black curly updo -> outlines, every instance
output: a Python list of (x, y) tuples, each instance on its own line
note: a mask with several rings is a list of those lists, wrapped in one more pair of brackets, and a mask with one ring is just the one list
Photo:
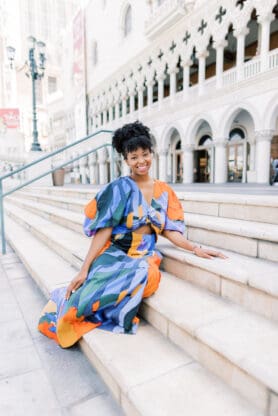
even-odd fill
[(117, 129), (114, 133), (112, 140), (112, 145), (118, 153), (122, 154), (125, 160), (127, 157), (127, 153), (135, 151), (139, 148), (146, 149), (153, 153), (153, 144), (151, 139), (150, 130), (149, 128), (138, 121), (132, 123), (126, 124), (122, 127)]

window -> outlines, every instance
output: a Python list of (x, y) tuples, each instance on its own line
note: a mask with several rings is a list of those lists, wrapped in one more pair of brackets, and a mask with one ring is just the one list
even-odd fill
[(57, 79), (58, 78), (54, 77), (49, 76), (48, 79), (48, 93), (51, 94), (56, 92), (57, 90)]
[(230, 132), (229, 137), (229, 141), (232, 142), (238, 142), (245, 138), (245, 134), (244, 133), (241, 129), (237, 128), (235, 128)]
[(96, 66), (98, 62), (98, 46), (96, 41), (93, 41), (92, 48), (92, 62), (93, 66)]
[(132, 13), (131, 6), (129, 5), (126, 11), (125, 17), (124, 20), (124, 37), (126, 37), (131, 33), (132, 27)]

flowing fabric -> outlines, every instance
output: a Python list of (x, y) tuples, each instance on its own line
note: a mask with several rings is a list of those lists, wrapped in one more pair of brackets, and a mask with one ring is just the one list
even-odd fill
[[(69, 300), (65, 300), (66, 287), (57, 289), (52, 292), (49, 300), (42, 313), (38, 327), (43, 334), (53, 339), (63, 347), (69, 347), (79, 340), (82, 335), (97, 327), (117, 333), (136, 333), (139, 321), (137, 314), (142, 299), (153, 294), (159, 286), (160, 276), (159, 266), (161, 261), (161, 255), (155, 248), (157, 236), (165, 230), (170, 230), (184, 233), (185, 227), (182, 207), (173, 190), (165, 183), (157, 180), (154, 182), (153, 197), (149, 205), (136, 183), (129, 176), (119, 178), (105, 186), (85, 208), (84, 232), (89, 237), (93, 237), (100, 228), (113, 227), (111, 238), (91, 265), (86, 280), (82, 286), (70, 296)], [(148, 223), (153, 231), (153, 234), (140, 234), (135, 231)]]

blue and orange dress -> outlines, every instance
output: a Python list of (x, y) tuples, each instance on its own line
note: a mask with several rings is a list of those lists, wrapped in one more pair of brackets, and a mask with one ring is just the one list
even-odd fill
[[(90, 267), (87, 278), (82, 286), (71, 295), (69, 300), (65, 300), (66, 286), (52, 291), (50, 300), (44, 309), (38, 327), (41, 332), (54, 340), (63, 347), (69, 347), (79, 340), (85, 333), (97, 327), (117, 333), (136, 333), (139, 321), (137, 314), (142, 299), (153, 294), (159, 286), (160, 276), (159, 266), (161, 261), (161, 255), (155, 248), (157, 237), (165, 230), (177, 231), (183, 234), (185, 229), (183, 210), (175, 192), (165, 183), (155, 179), (153, 197), (149, 206), (136, 182), (128, 176), (117, 179), (105, 186), (85, 208), (84, 232), (89, 237), (94, 236), (98, 230), (107, 227), (112, 227), (112, 234), (110, 240), (101, 251)], [(140, 234), (135, 231), (148, 223), (153, 231), (153, 234)]]

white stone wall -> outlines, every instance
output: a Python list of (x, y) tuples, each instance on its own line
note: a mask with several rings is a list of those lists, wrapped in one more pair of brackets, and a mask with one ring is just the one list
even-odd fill
[[(130, 1), (134, 14), (141, 23), (134, 24), (133, 35), (120, 46), (119, 11), (125, 10), (127, 2), (107, 2), (106, 10), (98, 11), (98, 1), (89, 3), (88, 12), (92, 9), (99, 20), (99, 25), (87, 24), (87, 36), (89, 40), (96, 39), (109, 27), (109, 36), (103, 36), (99, 45), (99, 62), (88, 76), (89, 112), (92, 132), (102, 128), (114, 129), (128, 122), (139, 119), (151, 127), (156, 139), (159, 158), (159, 169), (161, 180), (175, 180), (175, 174), (168, 172), (175, 167), (170, 164), (169, 147), (173, 139), (173, 133), (178, 134), (181, 141), (181, 155), (183, 166), (183, 183), (193, 182), (194, 161), (197, 138), (207, 129), (212, 138), (213, 154), (213, 177), (210, 182), (221, 183), (228, 181), (227, 162), (229, 132), (237, 126), (245, 131), (246, 137), (245, 151), (252, 160), (245, 168), (243, 181), (269, 183), (270, 145), (272, 137), (277, 134), (278, 96), (277, 76), (278, 72), (278, 48), (269, 52), (269, 34), (271, 21), (275, 18), (271, 11), (277, 2), (273, 0), (264, 1), (252, 0), (245, 2), (243, 8), (236, 6), (236, 1), (225, 0), (221, 2), (214, 0), (207, 2), (169, 1), (165, 0), (161, 14), (154, 2), (148, 2), (149, 12), (145, 17), (136, 9), (135, 2)], [(257, 54), (249, 62), (244, 62), (245, 39), (249, 30), (247, 26), (254, 7), (258, 16), (258, 43)], [(232, 69), (223, 72), (223, 50), (227, 43), (225, 38), (232, 23), (237, 41), (236, 64)], [(208, 44), (212, 36), (216, 53), (216, 75), (205, 80), (205, 62), (208, 52)], [(190, 87), (188, 75), (193, 47), (196, 48), (198, 60), (198, 83)], [(183, 69), (183, 90), (177, 93), (176, 84), (177, 64), (180, 58)], [(166, 75), (170, 78), (170, 95), (163, 99), (163, 91)], [(158, 83), (158, 101), (153, 103), (153, 86)], [(221, 11), (225, 10), (221, 22), (215, 18)], [(191, 33), (187, 44), (183, 41), (186, 32)], [(143, 107), (143, 89), (147, 98), (147, 105)], [(138, 98), (138, 110), (134, 109), (134, 96)], [(173, 42), (177, 45), (173, 52), (170, 48)], [(127, 101), (131, 111), (126, 115)], [(162, 50), (162, 59), (157, 57)], [(203, 34), (200, 26), (204, 26)], [(128, 53), (124, 45), (128, 45)]]

